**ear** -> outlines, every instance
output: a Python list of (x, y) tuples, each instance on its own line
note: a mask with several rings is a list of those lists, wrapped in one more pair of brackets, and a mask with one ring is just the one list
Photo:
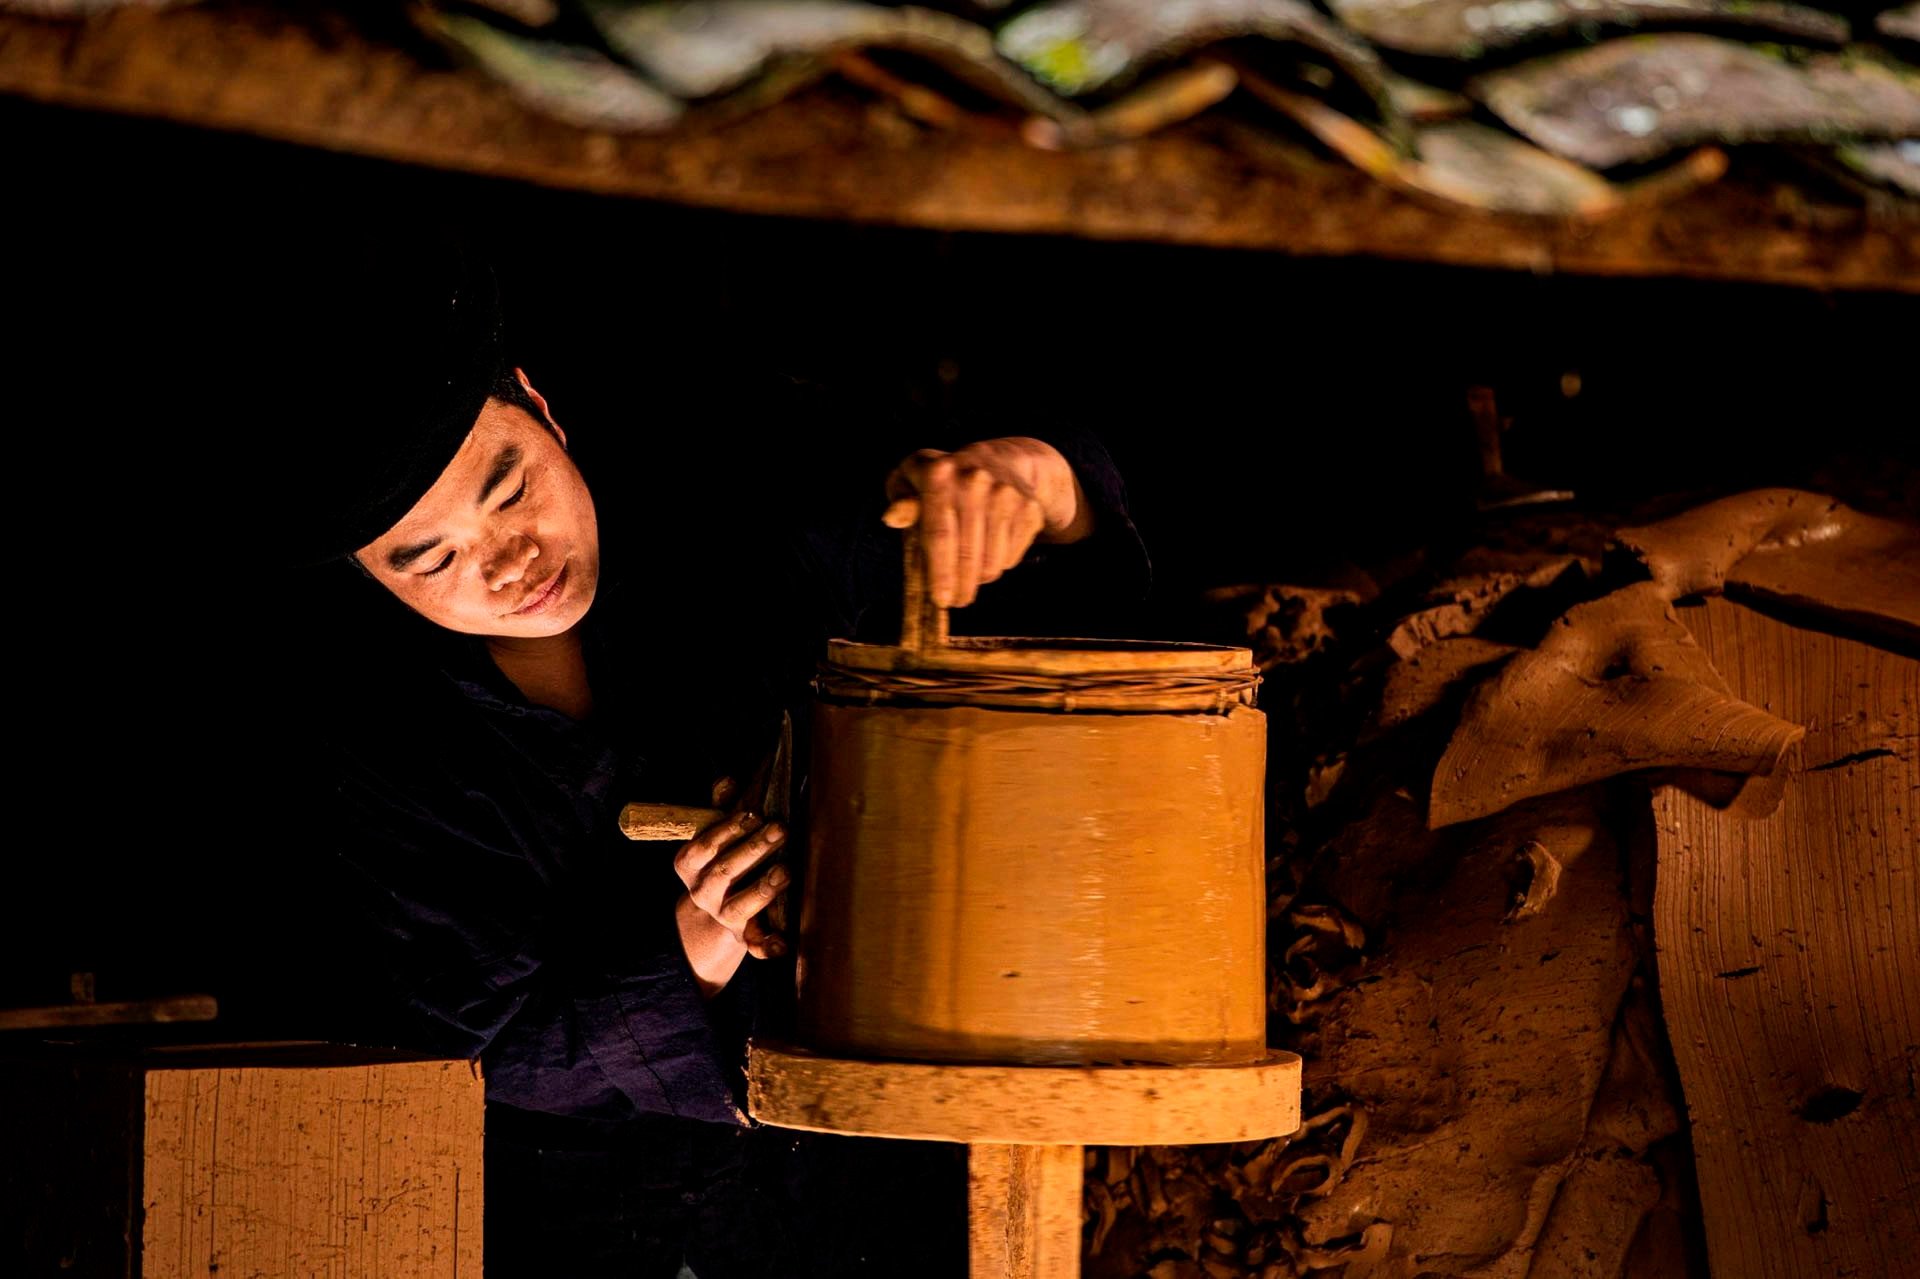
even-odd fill
[(538, 407), (564, 447), (567, 443), (565, 433), (554, 420), (547, 402), (543, 396), (533, 387), (524, 370), (516, 366), (514, 370), (514, 374), (528, 395)]

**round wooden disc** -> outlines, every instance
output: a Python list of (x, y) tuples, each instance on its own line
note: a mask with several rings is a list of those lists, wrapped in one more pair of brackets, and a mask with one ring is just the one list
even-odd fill
[(1263, 1061), (1230, 1065), (1091, 1067), (1034, 1067), (854, 1060), (821, 1056), (792, 1046), (755, 1041), (749, 1048), (749, 1111), (755, 1119), (771, 1125), (842, 1134), (994, 1144), (1158, 1145), (1249, 1141), (1293, 1133), (1300, 1123), (1301, 1058), (1292, 1053), (1271, 1049)]

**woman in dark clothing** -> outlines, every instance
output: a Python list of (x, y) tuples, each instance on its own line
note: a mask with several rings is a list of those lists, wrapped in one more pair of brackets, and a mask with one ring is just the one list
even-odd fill
[[(718, 779), (743, 775), (771, 745), (775, 724), (804, 701), (808, 675), (829, 634), (887, 638), (899, 615), (900, 528), (922, 526), (935, 601), (1017, 620), (1034, 632), (1145, 589), (1145, 561), (1111, 463), (1088, 436), (1012, 437), (914, 453), (874, 476), (865, 509), (807, 513), (801, 500), (726, 511), (728, 537), (675, 536), (574, 461), (567, 434), (523, 374), (471, 356), (451, 340), (463, 380), (493, 364), (465, 432), (445, 428), (465, 407), (437, 409), (434, 442), (360, 471), (378, 476), (313, 551), (347, 558), (367, 610), (327, 643), (340, 657), (317, 696), (326, 800), (317, 839), (344, 918), (367, 932), (360, 956), (398, 1015), (383, 1033), (401, 1045), (482, 1061), (488, 1089), (488, 1270), (494, 1276), (642, 1275), (757, 1276), (930, 1273), (964, 1265), (964, 1165), (958, 1150), (755, 1130), (741, 1111), (745, 1034), (779, 1027), (792, 982), (783, 941), (758, 921), (786, 886), (784, 825), (740, 816), (715, 825), (679, 852), (624, 841), (615, 816), (629, 800), (710, 803)], [(728, 573), (722, 559), (751, 544), (760, 550), (754, 574)], [(349, 439), (335, 471), (356, 470)]]
[[(416, 615), (386, 617), (379, 672), (355, 674), (364, 694), (342, 691), (331, 737), (340, 744), (339, 846), (366, 878), (368, 912), (387, 916), (408, 999), (451, 1049), (486, 1058), (493, 1099), (557, 1113), (634, 1108), (728, 1121), (728, 1088), (705, 1038), (704, 1003), (725, 989), (749, 953), (765, 959), (784, 947), (753, 922), (785, 883), (775, 857), (787, 830), (744, 815), (705, 832), (678, 861), (655, 866), (652, 882), (605, 884), (643, 859), (617, 832), (618, 806), (636, 798), (706, 802), (723, 770), (741, 771), (783, 709), (804, 693), (804, 675), (826, 634), (853, 634), (898, 598), (898, 537), (869, 509), (863, 518), (790, 531), (779, 568), (746, 607), (671, 586), (699, 548), (673, 547), (679, 566), (614, 518), (603, 541), (596, 503), (537, 394), (523, 389), (531, 408), (492, 396), (453, 461), (407, 517), (351, 557)], [(935, 594), (964, 605), (1039, 533), (1061, 547), (1088, 540), (1101, 516), (1063, 452), (1032, 438), (1011, 438), (912, 456), (891, 478), (901, 496), (886, 511), (898, 525), (920, 503), (970, 533), (948, 539), (953, 561), (933, 573)], [(1035, 570), (1032, 592), (1058, 602), (1074, 574), (1072, 563)], [(1083, 469), (1109, 490), (1113, 474), (1083, 441)], [(612, 946), (619, 953), (551, 960), (546, 949)], [(1123, 535), (1110, 559), (1138, 562), (1137, 542)], [(566, 972), (566, 998), (554, 1001), (553, 971)], [(1057, 513), (1045, 516), (1030, 489), (1046, 492)], [(767, 657), (735, 652), (746, 634)], [(1076, 575), (1106, 585), (1111, 567)]]

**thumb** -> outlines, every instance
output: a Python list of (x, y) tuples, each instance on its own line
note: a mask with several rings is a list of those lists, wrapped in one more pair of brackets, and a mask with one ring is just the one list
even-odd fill
[(759, 959), (777, 958), (786, 953), (788, 944), (779, 934), (765, 927), (758, 916), (748, 922), (742, 934), (742, 941), (750, 954)]
[(918, 522), (920, 515), (920, 500), (916, 497), (908, 496), (899, 498), (890, 503), (881, 516), (882, 522), (889, 527), (897, 529), (905, 529)]

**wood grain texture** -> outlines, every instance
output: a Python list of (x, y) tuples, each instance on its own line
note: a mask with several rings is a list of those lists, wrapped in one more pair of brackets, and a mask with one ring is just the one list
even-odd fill
[(729, 815), (725, 810), (715, 808), (664, 804), (627, 803), (619, 813), (619, 825), (626, 838), (637, 841), (683, 841), (692, 839), (707, 827), (724, 819)]
[(1301, 1058), (1275, 1049), (1258, 1063), (1224, 1066), (1082, 1068), (1078, 1067), (982, 1066), (852, 1060), (756, 1041), (749, 1054), (749, 1110), (761, 1122), (806, 1130), (913, 1139), (1008, 1144), (1149, 1145), (1247, 1141), (1292, 1133), (1299, 1126)]
[(1080, 1272), (1082, 1224), (1081, 1202), (1083, 1151), (1080, 1145), (1031, 1146), (975, 1145), (969, 1148), (969, 1279), (1076, 1279)]
[(483, 1084), (465, 1061), (305, 1069), (256, 1067), (156, 1070), (147, 1075), (143, 1251), (145, 1279), (203, 1279), (208, 1275), (326, 1276), (331, 1279), (400, 1275), (478, 1278), (481, 1272)]
[(1550, 273), (1743, 279), (1829, 288), (1920, 291), (1920, 221), (1835, 206), (1788, 214), (1771, 182), (1726, 180), (1665, 205), (1634, 209), (1599, 223), (1459, 213), (1419, 202), (1267, 134), (1204, 118), (1121, 146), (1051, 153), (1019, 144), (1012, 128), (925, 131), (852, 92), (826, 87), (735, 123), (647, 137), (579, 129), (530, 113), (479, 72), (425, 66), (411, 52), (374, 43), (340, 23), (319, 31), (262, 7), (219, 7), (154, 13), (123, 10), (79, 25), (0, 14), (0, 91), (58, 104), (161, 118), (336, 150), (561, 187), (741, 211), (956, 230), (1019, 232), (1272, 250), (1314, 256), (1362, 255)]
[(1920, 1067), (1920, 885), (1916, 885), (1916, 801), (1920, 788), (1920, 663), (1875, 647), (1787, 625), (1724, 599), (1679, 611), (1738, 698), (1807, 729), (1800, 764), (1789, 774), (1781, 807), (1765, 820), (1741, 819), (1669, 786), (1655, 793), (1658, 859), (1655, 927), (1663, 1008), (1686, 1094), (1713, 1273), (1744, 1278), (1913, 1275), (1920, 1262), (1920, 1109), (1914, 1082)]

